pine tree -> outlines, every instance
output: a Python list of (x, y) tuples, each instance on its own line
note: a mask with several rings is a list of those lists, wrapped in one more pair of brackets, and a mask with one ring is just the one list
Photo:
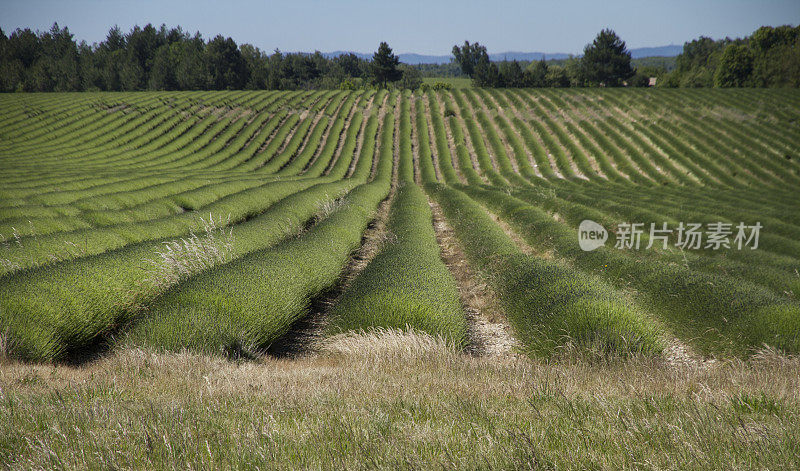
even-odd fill
[(373, 55), (373, 59), (370, 66), (375, 82), (381, 85), (381, 87), (386, 87), (387, 82), (393, 82), (399, 80), (402, 76), (402, 71), (398, 70), (399, 58), (393, 54), (392, 50), (386, 42), (381, 42), (378, 49)]
[(619, 86), (626, 80), (634, 75), (634, 71), (631, 66), (631, 54), (627, 51), (625, 42), (620, 39), (612, 29), (604, 29), (598, 35), (593, 42), (585, 47), (581, 65), (584, 78), (590, 85)]

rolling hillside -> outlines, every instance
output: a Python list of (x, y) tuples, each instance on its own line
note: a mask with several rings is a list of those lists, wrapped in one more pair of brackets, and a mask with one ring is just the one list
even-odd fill
[[(465, 262), (497, 297), (523, 352), (546, 357), (567, 346), (616, 355), (661, 355), (678, 345), (703, 355), (741, 356), (767, 346), (789, 353), (800, 352), (800, 122), (800, 93), (788, 90), (502, 90), (464, 89), (423, 94), (380, 91), (242, 92), (175, 92), (0, 95), (0, 330), (8, 356), (30, 360), (70, 359), (109, 342), (172, 350), (188, 349), (237, 357), (257, 356), (287, 339), (309, 315), (324, 319), (323, 336), (372, 328), (413, 329), (441, 337), (461, 349), (472, 343), (461, 282), (452, 265), (442, 259), (442, 230), (450, 231)], [(650, 233), (643, 233), (639, 250), (614, 247), (624, 223), (678, 227), (680, 223), (728, 224), (730, 248), (680, 248), (676, 230), (646, 250)], [(579, 248), (578, 226), (589, 218), (611, 231), (609, 244), (589, 253)], [(761, 224), (758, 248), (736, 248), (736, 226)], [(370, 253), (354, 264), (377, 220), (382, 221)]]

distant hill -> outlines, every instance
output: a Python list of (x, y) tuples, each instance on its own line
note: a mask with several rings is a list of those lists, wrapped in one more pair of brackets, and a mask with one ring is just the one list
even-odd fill
[[(452, 57), (451, 55), (427, 55), (412, 53), (401, 53), (397, 55), (402, 63), (415, 65), (420, 64), (444, 64), (449, 63)], [(321, 53), (327, 58), (331, 58), (350, 53), (350, 51), (335, 51), (331, 52)], [(351, 52), (361, 59), (372, 59), (372, 53), (367, 53)], [(493, 57), (492, 60), (496, 60)]]
[[(514, 60), (528, 62), (545, 58), (549, 60), (560, 60), (569, 58), (570, 54), (562, 53), (524, 52), (508, 51), (507, 52), (491, 53), (489, 55), (492, 61)], [(669, 46), (635, 48), (630, 50), (633, 59), (648, 57), (673, 57), (678, 55), (682, 52), (683, 46), (675, 45), (667, 45)], [(445, 64), (451, 61), (453, 55), (427, 55), (412, 53), (400, 53), (398, 56), (401, 62), (414, 65), (421, 64)], [(330, 58), (349, 53), (349, 51), (335, 51), (331, 52), (322, 53), (325, 57)], [(363, 59), (371, 59), (372, 53), (362, 53), (354, 52), (355, 55)]]
[[(543, 57), (550, 59), (566, 59), (570, 55), (562, 53), (553, 53), (553, 54), (537, 52), (511, 52), (493, 53), (489, 54), (491, 61), (513, 60), (530, 62), (528, 61), (539, 60)], [(401, 62), (412, 65), (423, 64), (445, 64), (451, 61), (453, 55), (427, 55), (412, 53), (400, 53), (398, 56)], [(322, 53), (325, 57), (330, 58), (349, 53), (349, 51), (335, 51)], [(372, 54), (353, 52), (358, 57), (364, 59), (371, 59)]]
[(650, 47), (636, 48), (630, 50), (633, 59), (647, 57), (675, 57), (682, 53), (684, 47), (680, 45), (668, 45), (670, 46)]
[(562, 53), (523, 52), (507, 51), (508, 52), (494, 53), (489, 53), (490, 60), (495, 61), (514, 60), (528, 62), (541, 60), (543, 58), (550, 60), (558, 60), (570, 58), (570, 54)]

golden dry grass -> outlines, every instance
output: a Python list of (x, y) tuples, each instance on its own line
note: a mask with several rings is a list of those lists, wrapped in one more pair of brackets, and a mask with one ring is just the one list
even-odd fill
[(533, 361), (523, 357), (478, 357), (460, 353), (442, 340), (411, 332), (377, 331), (365, 335), (347, 334), (328, 340), (317, 354), (290, 360), (265, 358), (257, 362), (234, 363), (218, 358), (187, 353), (163, 355), (136, 349), (120, 350), (84, 367), (36, 365), (5, 361), (0, 368), (0, 464), (13, 469), (110, 467), (119, 468), (315, 468), (330, 469), (393, 468), (706, 469), (797, 469), (800, 461), (797, 451), (800, 440), (800, 360), (765, 351), (748, 362), (737, 360), (718, 361), (703, 368), (669, 365), (660, 359), (607, 360), (591, 361), (566, 354), (554, 362)]

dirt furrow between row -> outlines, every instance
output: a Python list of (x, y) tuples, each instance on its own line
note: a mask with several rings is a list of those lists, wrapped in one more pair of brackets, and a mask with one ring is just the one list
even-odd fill
[(429, 204), (433, 214), (433, 223), (437, 240), (441, 250), (441, 258), (450, 271), (457, 283), (461, 302), (468, 321), (468, 330), (469, 343), (467, 349), (472, 355), (500, 358), (515, 358), (520, 355), (515, 352), (520, 345), (513, 334), (512, 329), (500, 305), (499, 297), (489, 285), (469, 265), (452, 229), (447, 222), (439, 205), (435, 202), (429, 199)]

